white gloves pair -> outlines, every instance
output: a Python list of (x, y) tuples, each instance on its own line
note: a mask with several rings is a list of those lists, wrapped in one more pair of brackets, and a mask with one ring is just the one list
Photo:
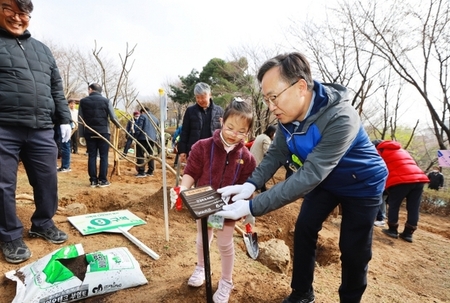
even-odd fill
[(61, 124), (60, 127), (62, 143), (65, 143), (69, 141), (71, 136), (72, 130), (72, 128), (70, 124)]
[(222, 195), (222, 197), (228, 197), (232, 196), (233, 204), (224, 205), (221, 211), (217, 212), (216, 215), (222, 216), (229, 219), (237, 220), (245, 216), (244, 225), (249, 223), (254, 226), (255, 222), (255, 217), (251, 214), (249, 202), (250, 201), (244, 200), (250, 198), (256, 189), (254, 185), (247, 182), (241, 185), (234, 185), (221, 188), (216, 191)]
[[(251, 213), (249, 203), (249, 201), (243, 199), (250, 198), (255, 190), (255, 186), (250, 183), (245, 183), (241, 185), (236, 185), (224, 187), (217, 190), (218, 193), (222, 194), (223, 199), (227, 201), (231, 195), (232, 197), (233, 204), (225, 205), (223, 206), (222, 210), (214, 214), (230, 219), (237, 220), (245, 216), (244, 225), (248, 224), (255, 225), (255, 217)], [(170, 191), (171, 209), (173, 208), (179, 198), (179, 194), (177, 192), (177, 188), (171, 188)], [(187, 189), (185, 186), (179, 186), (179, 193)]]

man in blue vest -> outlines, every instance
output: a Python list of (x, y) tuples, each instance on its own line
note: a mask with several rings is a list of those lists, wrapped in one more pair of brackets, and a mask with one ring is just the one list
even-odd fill
[[(291, 284), (292, 292), (282, 303), (311, 303), (315, 301), (313, 286), (316, 246), (319, 232), (324, 221), (336, 206), (342, 205), (342, 220), (339, 246), (341, 250), (342, 273), (339, 291), (340, 302), (349, 303), (360, 302), (367, 285), (368, 262), (371, 258), (373, 225), (379, 206), (387, 175), (387, 169), (384, 162), (375, 149), (363, 127), (357, 112), (351, 105), (348, 90), (343, 86), (336, 84), (323, 84), (313, 80), (309, 63), (301, 53), (290, 53), (277, 56), (265, 62), (260, 68), (257, 76), (261, 86), (264, 101), (272, 113), (279, 120), (275, 138), (266, 155), (250, 177), (244, 184), (225, 187), (218, 190), (224, 197), (231, 197), (235, 203), (227, 205), (217, 214), (232, 219), (238, 219), (248, 215), (261, 216), (303, 197), (302, 206), (295, 227), (294, 242), (293, 271)], [(287, 160), (291, 161), (294, 172), (290, 177), (250, 200), (255, 189), (261, 188)]]

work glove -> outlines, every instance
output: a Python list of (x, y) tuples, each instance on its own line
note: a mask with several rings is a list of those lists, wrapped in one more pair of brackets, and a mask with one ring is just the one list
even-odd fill
[(255, 217), (252, 215), (250, 214), (246, 216), (243, 223), (244, 225), (251, 224), (253, 227), (255, 224)]
[(65, 143), (69, 141), (71, 136), (72, 128), (70, 124), (62, 124), (60, 125), (61, 135), (61, 139), (62, 143)]
[(176, 205), (176, 209), (180, 211), (182, 207), (182, 203), (180, 195), (181, 192), (187, 189), (185, 186), (176, 186), (178, 187), (171, 188), (170, 191), (171, 209)]
[(249, 199), (252, 195), (256, 189), (256, 187), (252, 184), (248, 182), (245, 183), (241, 185), (239, 185), (225, 186), (227, 187), (220, 188), (216, 191), (219, 193), (224, 197), (228, 197), (232, 196), (232, 201), (236, 201), (244, 199)]
[(221, 211), (216, 212), (215, 215), (222, 216), (228, 219), (237, 220), (241, 218), (246, 216), (251, 215), (250, 209), (250, 205), (248, 200), (239, 200), (231, 204), (225, 205), (223, 206)]

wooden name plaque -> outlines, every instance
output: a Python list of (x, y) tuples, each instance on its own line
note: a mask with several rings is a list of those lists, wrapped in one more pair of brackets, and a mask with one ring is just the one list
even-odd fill
[(180, 193), (184, 204), (187, 206), (192, 216), (196, 219), (199, 219), (210, 215), (222, 209), (222, 206), (226, 204), (222, 199), (221, 195), (214, 190), (211, 186), (203, 186), (195, 188), (186, 190)]

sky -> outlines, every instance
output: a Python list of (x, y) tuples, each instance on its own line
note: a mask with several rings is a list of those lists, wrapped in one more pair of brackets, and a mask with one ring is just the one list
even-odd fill
[(177, 80), (179, 75), (186, 76), (194, 69), (201, 71), (211, 58), (229, 59), (231, 50), (246, 45), (258, 45), (270, 47), (284, 39), (283, 31), (293, 18), (298, 19), (323, 10), (318, 5), (326, 0), (287, 0), (267, 1), (245, 0), (210, 1), (202, 0), (129, 0), (125, 1), (105, 0), (33, 0), (34, 8), (29, 28), (32, 36), (41, 41), (47, 41), (59, 46), (76, 47), (82, 50), (91, 51), (95, 46), (94, 41), (103, 48), (102, 52), (112, 58), (116, 58), (119, 65), (119, 54), (125, 55), (127, 42), (130, 49), (137, 44), (135, 51), (131, 59), (135, 61), (131, 74), (134, 83), (141, 96), (158, 95), (158, 89), (163, 87), (166, 82)]
[[(119, 54), (125, 56), (127, 44), (130, 49), (136, 45), (135, 51), (130, 60), (135, 60), (130, 76), (139, 94), (138, 99), (151, 100), (158, 96), (158, 89), (166, 87), (167, 83), (174, 83), (180, 76), (186, 76), (194, 69), (200, 71), (212, 58), (231, 59), (231, 50), (246, 46), (257, 46), (271, 50), (275, 45), (286, 44), (286, 33), (290, 24), (311, 18), (317, 19), (324, 17), (327, 9), (327, 0), (279, 0), (273, 1), (239, 0), (216, 1), (212, 0), (129, 0), (125, 1), (109, 0), (33, 0), (34, 5), (29, 30), (34, 38), (63, 47), (75, 47), (82, 51), (91, 52), (97, 41), (97, 46), (102, 48), (102, 53), (120, 64)], [(422, 102), (410, 102), (403, 120), (410, 124), (423, 117), (423, 113), (426, 109)], [(293, 51), (287, 47), (286, 51)]]

